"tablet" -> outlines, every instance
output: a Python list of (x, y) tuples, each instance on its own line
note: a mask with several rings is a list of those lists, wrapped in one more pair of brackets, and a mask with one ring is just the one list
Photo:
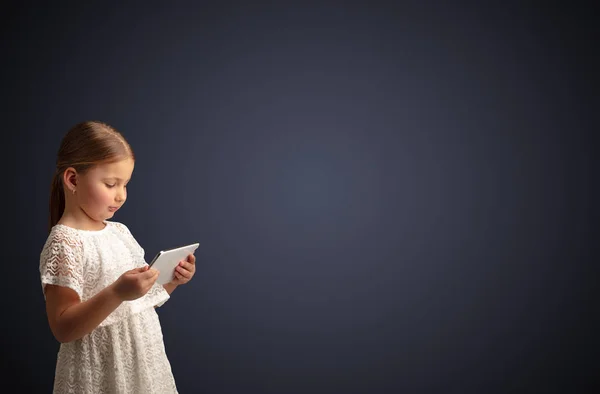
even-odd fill
[(163, 285), (171, 281), (174, 277), (175, 268), (181, 260), (185, 260), (188, 255), (193, 253), (199, 247), (199, 243), (192, 244), (170, 249), (159, 251), (149, 265), (152, 268), (157, 269), (160, 273), (156, 283)]

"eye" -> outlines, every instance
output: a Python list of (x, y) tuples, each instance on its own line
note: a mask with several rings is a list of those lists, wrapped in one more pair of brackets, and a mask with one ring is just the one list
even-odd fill
[(113, 185), (106, 183), (106, 186), (109, 188), (111, 188), (115, 186), (115, 184), (111, 184)]

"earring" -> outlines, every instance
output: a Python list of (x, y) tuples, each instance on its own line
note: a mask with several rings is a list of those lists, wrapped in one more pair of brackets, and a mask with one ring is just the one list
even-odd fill
[(75, 194), (75, 189), (72, 189), (73, 194)]

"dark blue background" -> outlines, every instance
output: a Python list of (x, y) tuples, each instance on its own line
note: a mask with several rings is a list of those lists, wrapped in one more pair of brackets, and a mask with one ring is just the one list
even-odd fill
[(420, 2), (355, 6), (329, 5), (177, 4), (166, 2), (123, 5), (6, 5), (2, 30), (5, 173), (15, 180), (5, 184), (9, 238), (5, 238), (3, 373), (18, 378), (18, 388), (50, 393), (58, 345), (48, 328), (38, 274), (39, 254), (47, 233), (49, 187), (58, 145), (66, 130), (79, 121), (97, 119), (113, 124), (129, 141), (138, 157), (127, 204), (113, 219), (127, 224), (150, 258), (160, 249), (200, 241), (196, 279), (178, 290), (159, 312), (176, 381), (181, 393), (412, 393), (581, 392), (598, 372), (597, 337), (591, 336), (598, 311), (590, 304), (595, 283), (592, 254), (592, 142), (594, 55), (590, 9), (578, 7), (564, 8), (490, 3), (479, 7)]

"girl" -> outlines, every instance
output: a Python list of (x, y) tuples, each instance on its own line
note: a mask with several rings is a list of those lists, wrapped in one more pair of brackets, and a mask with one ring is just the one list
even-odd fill
[(64, 136), (58, 152), (55, 175), (51, 186), (49, 235), (40, 254), (40, 275), (50, 330), (60, 343), (55, 372), (54, 393), (178, 393), (164, 345), (161, 327), (155, 308), (164, 304), (178, 285), (187, 283), (195, 274), (195, 257), (191, 253), (185, 261), (181, 261), (171, 282), (162, 286), (155, 282), (159, 273), (146, 264), (143, 250), (125, 224), (109, 220), (124, 203), (127, 196), (126, 186), (133, 171), (135, 159), (131, 147), (117, 130), (101, 122), (91, 121), (77, 124)]

